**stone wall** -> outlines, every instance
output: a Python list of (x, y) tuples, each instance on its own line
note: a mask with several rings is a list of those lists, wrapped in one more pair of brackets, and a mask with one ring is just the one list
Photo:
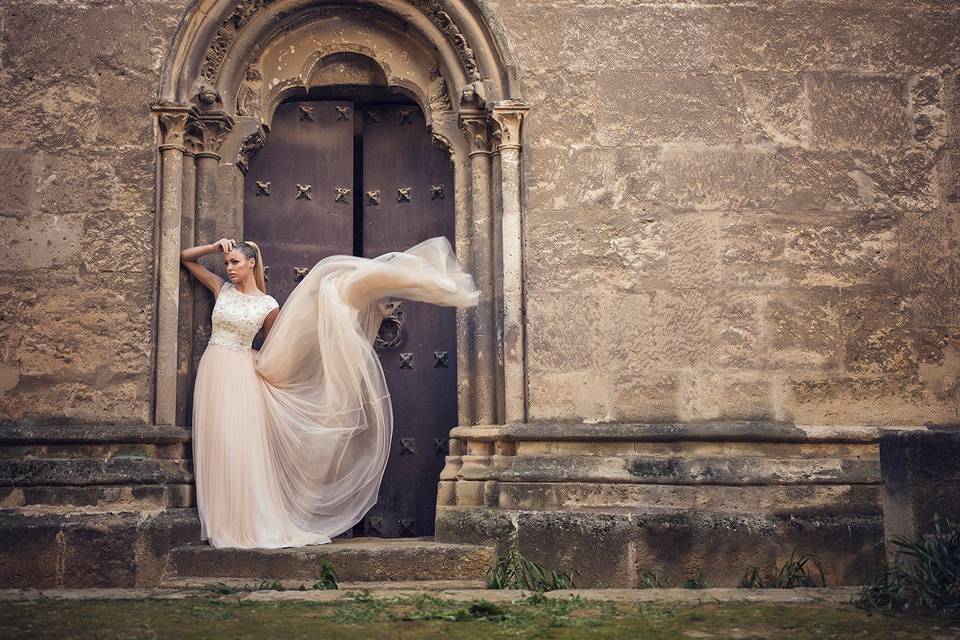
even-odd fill
[[(960, 368), (960, 254), (958, 250), (960, 9), (948, 0), (540, 1), (482, 2), (517, 65), (525, 99), (533, 105), (526, 129), (526, 242), (529, 400), (531, 420), (682, 420), (758, 418), (828, 424), (955, 422)], [(189, 0), (31, 0), (0, 5), (0, 235), (5, 249), (0, 282), (0, 420), (149, 422), (150, 418), (154, 308), (155, 142), (148, 105), (155, 99), (161, 66)]]
[(526, 237), (530, 420), (640, 421), (766, 418), (806, 424), (915, 424), (956, 421), (960, 407), (960, 209), (957, 59), (960, 52), (960, 9), (954, 1), (890, 0), (760, 1), (753, 0), (542, 2), (507, 0), (495, 4), (532, 109), (526, 127)]
[(154, 262), (154, 219), (155, 143), (150, 104), (156, 97), (162, 63), (188, 0), (78, 1), (0, 3), (0, 236), (4, 250), (0, 279), (0, 418), (17, 421), (149, 423), (152, 391), (152, 349), (155, 289)]

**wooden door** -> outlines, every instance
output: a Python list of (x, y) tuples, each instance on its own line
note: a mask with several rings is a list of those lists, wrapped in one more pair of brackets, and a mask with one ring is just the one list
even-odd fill
[(245, 181), (244, 206), (244, 236), (258, 243), (264, 256), (268, 291), (281, 305), (309, 268), (322, 258), (334, 254), (352, 255), (354, 250), (353, 171), (353, 104), (343, 101), (300, 101), (281, 104), (276, 111), (267, 143), (252, 159)]
[[(333, 253), (371, 257), (406, 248), (430, 237), (442, 235), (455, 242), (453, 171), (448, 153), (434, 148), (421, 110), (412, 104), (355, 105), (348, 101), (302, 101), (286, 103), (278, 108), (267, 143), (252, 160), (245, 184), (245, 237), (258, 241), (264, 253), (270, 292), (282, 305), (307, 268)], [(394, 316), (384, 321), (376, 344), (392, 400), (395, 431), (378, 501), (354, 531), (384, 537), (433, 535), (438, 478), (445, 460), (449, 430), (457, 425), (456, 310), (422, 303), (399, 301)]]
[[(449, 430), (457, 425), (456, 309), (402, 300), (397, 310), (398, 320), (386, 320), (382, 326), (378, 349), (392, 399), (395, 419), (393, 443), (378, 502), (365, 519), (364, 532), (388, 537), (433, 535), (438, 479), (445, 460)], [(420, 108), (412, 105), (383, 104), (362, 107), (363, 222), (362, 231), (363, 255), (369, 257), (407, 248), (430, 237), (443, 235), (453, 243), (455, 235), (452, 164), (448, 153), (434, 148)]]

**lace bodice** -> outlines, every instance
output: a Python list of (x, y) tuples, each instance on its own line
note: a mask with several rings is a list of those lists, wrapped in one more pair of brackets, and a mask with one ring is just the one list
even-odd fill
[(253, 339), (261, 327), (264, 319), (274, 308), (279, 308), (279, 303), (270, 295), (256, 296), (247, 295), (237, 290), (232, 282), (225, 280), (213, 309), (212, 316), (212, 333), (208, 344), (218, 344), (239, 351), (250, 350)]

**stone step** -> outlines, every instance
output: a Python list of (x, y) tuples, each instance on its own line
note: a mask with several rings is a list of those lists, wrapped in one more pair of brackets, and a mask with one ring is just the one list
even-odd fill
[(178, 484), (141, 484), (74, 486), (44, 486), (0, 487), (0, 508), (35, 507), (43, 505), (78, 508), (89, 510), (128, 510), (193, 507), (196, 503), (195, 489), (192, 484), (180, 483)]
[(53, 459), (0, 459), (0, 486), (26, 487), (47, 486), (143, 485), (186, 484), (192, 480), (190, 460), (167, 460), (144, 458), (117, 458), (105, 460), (81, 458), (57, 458)]
[(405, 538), (397, 539), (365, 538), (337, 539), (329, 544), (277, 549), (214, 548), (208, 545), (186, 545), (172, 549), (169, 578), (189, 577), (198, 578), (223, 578), (265, 580), (316, 580), (321, 574), (322, 563), (329, 562), (342, 582), (385, 582), (439, 580), (483, 580), (495, 558), (493, 547), (466, 544), (440, 543), (430, 538)]

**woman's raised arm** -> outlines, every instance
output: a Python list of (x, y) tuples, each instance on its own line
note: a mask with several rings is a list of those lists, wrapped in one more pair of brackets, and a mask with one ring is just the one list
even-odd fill
[(200, 256), (212, 253), (227, 253), (233, 249), (236, 244), (235, 240), (223, 238), (214, 243), (206, 245), (201, 245), (182, 250), (180, 254), (180, 262), (193, 276), (207, 287), (214, 293), (215, 297), (219, 295), (220, 288), (224, 284), (224, 279), (201, 264), (197, 260)]

